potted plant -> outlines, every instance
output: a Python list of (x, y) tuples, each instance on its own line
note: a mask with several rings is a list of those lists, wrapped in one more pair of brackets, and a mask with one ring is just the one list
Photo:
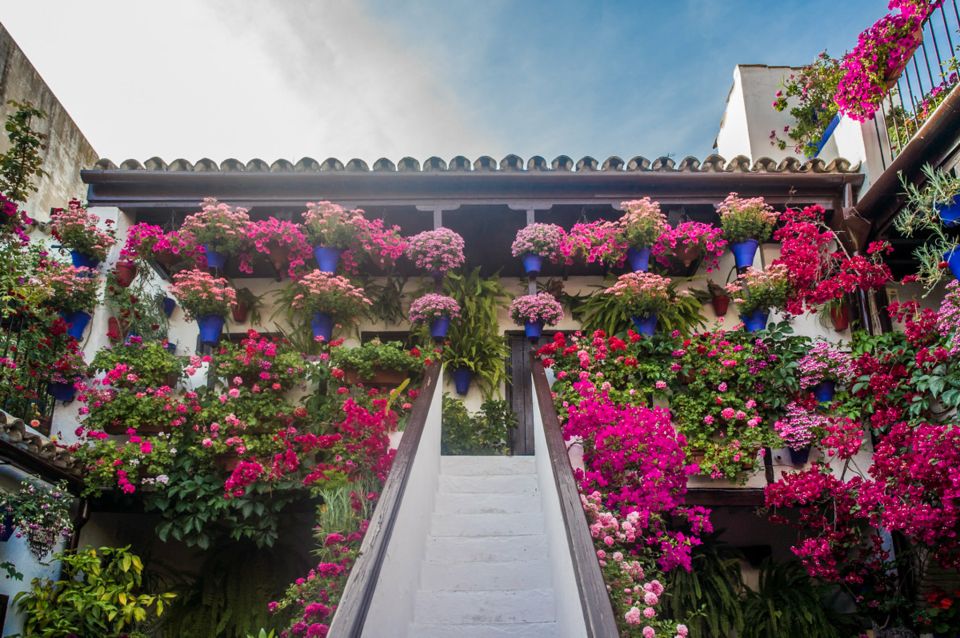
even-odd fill
[(735, 193), (730, 193), (718, 207), (725, 239), (729, 242), (735, 258), (736, 267), (741, 271), (753, 265), (759, 244), (769, 238), (779, 216), (761, 197), (741, 198)]
[(828, 403), (834, 399), (836, 384), (847, 384), (853, 378), (853, 366), (850, 354), (839, 349), (828, 342), (819, 339), (810, 349), (808, 353), (798, 361), (798, 370), (800, 374), (800, 388), (811, 389), (819, 403)]
[(679, 224), (674, 228), (667, 228), (656, 240), (652, 248), (652, 254), (658, 263), (668, 269), (675, 269), (678, 264), (689, 271), (698, 259), (705, 258), (704, 265), (708, 273), (717, 268), (719, 259), (726, 250), (727, 244), (721, 229), (701, 222), (688, 221)]
[(112, 387), (139, 388), (167, 386), (172, 387), (176, 385), (183, 371), (183, 362), (172, 354), (160, 342), (144, 342), (134, 340), (125, 344), (99, 350), (90, 365), (90, 372), (103, 375)]
[(275, 272), (277, 281), (281, 280), (286, 272), (291, 275), (304, 266), (312, 254), (306, 237), (299, 226), (292, 222), (269, 217), (268, 219), (251, 222), (247, 227), (247, 237), (256, 252), (267, 256)]
[(106, 256), (107, 251), (116, 241), (112, 220), (106, 220), (104, 229), (100, 229), (100, 218), (88, 212), (78, 199), (71, 199), (67, 209), (56, 208), (51, 214), (51, 231), (54, 237), (60, 241), (62, 246), (70, 250), (74, 266), (94, 269)]
[(942, 281), (945, 270), (949, 269), (956, 279), (960, 279), (960, 252), (956, 238), (947, 231), (960, 225), (960, 179), (925, 164), (922, 168), (924, 179), (923, 187), (901, 180), (907, 200), (906, 205), (894, 220), (895, 228), (908, 238), (922, 234), (927, 236), (923, 244), (914, 250), (914, 255), (919, 262), (918, 278), (929, 291)]
[(622, 265), (626, 257), (627, 245), (623, 236), (622, 228), (618, 222), (598, 220), (591, 222), (580, 222), (574, 225), (566, 235), (561, 246), (561, 253), (565, 263), (572, 264), (577, 258), (587, 264), (598, 263), (610, 267)]
[(783, 264), (774, 264), (765, 271), (758, 271), (750, 268), (734, 282), (727, 285), (727, 291), (733, 296), (739, 307), (740, 317), (747, 332), (755, 332), (765, 329), (771, 309), (784, 308), (789, 291), (789, 281), (787, 269)]
[(819, 438), (827, 421), (827, 417), (814, 411), (809, 410), (796, 402), (791, 402), (786, 407), (783, 417), (777, 420), (774, 425), (774, 429), (788, 448), (792, 464), (797, 465), (804, 465), (808, 460), (812, 442)]
[(43, 560), (53, 549), (60, 540), (70, 538), (73, 532), (73, 524), (70, 511), (73, 498), (69, 493), (66, 483), (62, 481), (54, 486), (38, 485), (31, 481), (22, 481), (16, 492), (0, 494), (0, 512), (4, 513), (0, 540), (7, 540), (14, 530), (18, 538), (25, 537), (30, 551), (37, 560)]
[(650, 272), (634, 272), (621, 275), (615, 284), (604, 291), (605, 294), (613, 296), (626, 313), (630, 315), (638, 334), (645, 335), (653, 335), (657, 324), (658, 313), (666, 309), (667, 305), (678, 297), (684, 297), (690, 295), (688, 291), (677, 292), (672, 289), (670, 279)]
[(196, 240), (190, 232), (185, 230), (165, 232), (153, 243), (152, 254), (155, 261), (169, 273), (184, 267), (195, 268), (209, 267), (203, 247), (197, 244)]
[(312, 313), (311, 324), (314, 338), (329, 341), (332, 335), (334, 320), (349, 321), (359, 316), (365, 308), (371, 305), (371, 301), (365, 297), (363, 289), (352, 285), (347, 278), (319, 270), (313, 270), (293, 285), (296, 292), (291, 302), (292, 308)]
[(537, 341), (540, 337), (544, 326), (553, 326), (560, 322), (564, 315), (562, 306), (551, 294), (544, 292), (531, 295), (525, 295), (515, 298), (510, 306), (510, 315), (515, 324), (524, 326), (525, 334), (531, 341)]
[(429, 293), (418, 298), (412, 302), (409, 315), (410, 321), (415, 324), (424, 324), (429, 323), (431, 336), (438, 341), (446, 337), (452, 319), (459, 318), (460, 314), (460, 305), (454, 298), (445, 295), (434, 293)]
[(789, 141), (782, 138), (779, 130), (770, 131), (770, 144), (785, 151), (789, 144), (797, 155), (811, 158), (816, 157), (829, 138), (839, 121), (838, 111), (834, 98), (841, 74), (840, 61), (822, 51), (813, 63), (805, 66), (798, 72), (790, 74), (781, 84), (781, 90), (777, 91), (773, 106), (776, 111), (782, 112), (788, 109), (794, 123), (784, 129)]
[(556, 224), (532, 223), (520, 229), (517, 233), (511, 247), (511, 252), (514, 257), (520, 257), (523, 262), (525, 273), (534, 277), (541, 272), (543, 258), (555, 263), (560, 255), (560, 248), (564, 239), (564, 230)]
[(254, 294), (249, 288), (244, 287), (237, 289), (237, 302), (232, 311), (232, 319), (238, 323), (245, 323), (249, 317), (254, 324), (259, 323), (259, 308), (261, 304), (262, 296)]
[(98, 304), (98, 291), (99, 283), (95, 275), (95, 271), (87, 267), (79, 267), (52, 262), (47, 262), (40, 272), (41, 277), (51, 293), (49, 303), (55, 307), (68, 325), (68, 334), (77, 340), (81, 339), (91, 318), (90, 311)]
[(200, 211), (187, 216), (181, 227), (181, 233), (189, 233), (196, 242), (203, 246), (208, 268), (222, 271), (225, 267), (227, 257), (245, 250), (249, 242), (247, 232), (250, 220), (246, 209), (239, 207), (234, 208), (213, 198), (205, 198)]
[(226, 315), (236, 304), (236, 293), (226, 279), (217, 277), (201, 270), (183, 270), (174, 275), (173, 283), (169, 288), (169, 293), (177, 299), (188, 319), (196, 320), (199, 326), (201, 343), (208, 344), (217, 344), (221, 336)]
[(304, 229), (307, 239), (312, 246), (315, 258), (321, 272), (332, 273), (336, 271), (341, 253), (355, 245), (360, 230), (361, 212), (354, 210), (347, 210), (337, 204), (327, 201), (311, 202), (306, 205), (307, 209), (302, 215)]
[(725, 288), (717, 284), (712, 280), (708, 280), (708, 290), (710, 297), (710, 301), (716, 316), (721, 317), (725, 316), (728, 310), (730, 298)]
[(352, 348), (336, 348), (331, 353), (331, 361), (332, 365), (346, 372), (344, 380), (352, 384), (363, 382), (371, 385), (396, 387), (412, 376), (416, 376), (422, 372), (424, 365), (418, 350), (406, 350), (401, 343), (397, 341), (382, 343), (378, 339)]
[(823, 307), (821, 317), (824, 324), (828, 316), (834, 330), (838, 332), (842, 332), (848, 328), (850, 323), (850, 307), (845, 297), (831, 299)]
[(627, 260), (634, 272), (647, 271), (652, 247), (655, 242), (668, 228), (666, 218), (660, 209), (659, 203), (652, 200), (647, 196), (641, 199), (621, 202), (621, 207), (626, 211), (618, 222), (620, 227), (623, 239), (627, 246)]
[(447, 228), (442, 227), (436, 229), (419, 233), (409, 239), (406, 249), (406, 254), (419, 270), (430, 273), (436, 281), (440, 281), (446, 273), (463, 265), (465, 260), (464, 251), (465, 244), (463, 238), (457, 233)]
[(68, 404), (75, 398), (77, 381), (83, 376), (86, 370), (86, 366), (76, 341), (71, 341), (62, 353), (50, 363), (47, 391), (55, 399)]

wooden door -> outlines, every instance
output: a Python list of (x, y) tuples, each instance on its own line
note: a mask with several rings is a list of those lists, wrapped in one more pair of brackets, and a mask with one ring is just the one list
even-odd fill
[(506, 387), (506, 396), (517, 417), (518, 424), (512, 435), (512, 454), (517, 455), (534, 455), (533, 406), (531, 370), (531, 357), (534, 347), (522, 333), (506, 333), (510, 349), (510, 356), (507, 365), (511, 381)]

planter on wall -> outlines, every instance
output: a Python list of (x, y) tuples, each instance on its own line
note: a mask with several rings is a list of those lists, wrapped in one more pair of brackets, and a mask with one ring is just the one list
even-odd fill
[(200, 335), (201, 343), (215, 345), (220, 341), (224, 324), (224, 317), (220, 315), (204, 315), (198, 319), (198, 323)]
[(337, 269), (342, 249), (323, 246), (314, 246), (313, 251), (319, 268), (322, 272), (335, 273)]
[(627, 261), (630, 267), (633, 272), (647, 272), (649, 268), (649, 260), (651, 252), (651, 247), (646, 246), (636, 248), (632, 247), (627, 249)]
[(328, 343), (331, 340), (334, 324), (333, 318), (331, 314), (320, 312), (314, 312), (311, 321), (311, 327), (314, 338), (321, 338)]
[(651, 336), (655, 333), (658, 317), (656, 313), (651, 313), (646, 316), (641, 317), (637, 315), (631, 318), (637, 333), (642, 335)]

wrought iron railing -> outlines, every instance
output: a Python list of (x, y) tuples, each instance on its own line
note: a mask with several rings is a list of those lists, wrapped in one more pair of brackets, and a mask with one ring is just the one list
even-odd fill
[(957, 48), (960, 44), (960, 14), (956, 0), (944, 0), (931, 14), (922, 27), (922, 42), (909, 60), (898, 78), (893, 82), (874, 119), (874, 125), (880, 149), (879, 155), (882, 171), (887, 168), (916, 134), (940, 104), (958, 84), (958, 53)]
[(26, 338), (29, 331), (37, 329), (37, 320), (27, 309), (18, 309), (0, 315), (0, 409), (29, 423), (35, 420), (39, 423), (38, 429), (44, 434), (48, 434), (56, 400), (48, 393), (49, 378), (46, 367), (40, 363), (33, 338)]

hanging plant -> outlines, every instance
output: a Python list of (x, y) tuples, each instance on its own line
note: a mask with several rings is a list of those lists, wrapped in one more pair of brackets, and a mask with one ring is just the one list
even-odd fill
[(4, 516), (0, 535), (12, 530), (18, 538), (25, 538), (31, 553), (37, 560), (42, 561), (62, 540), (70, 538), (73, 532), (73, 522), (70, 512), (73, 499), (68, 490), (66, 483), (62, 481), (54, 486), (39, 485), (31, 481), (22, 481), (16, 492), (7, 492), (0, 494), (0, 511)]
[(201, 211), (186, 216), (180, 229), (180, 233), (188, 233), (204, 250), (208, 267), (223, 270), (227, 256), (238, 255), (249, 248), (248, 229), (250, 221), (247, 209), (239, 207), (234, 208), (213, 198), (204, 198)]
[(75, 266), (93, 268), (106, 258), (107, 252), (116, 242), (112, 219), (103, 221), (105, 227), (101, 229), (99, 217), (91, 213), (76, 199), (71, 199), (67, 209), (57, 208), (51, 214), (51, 234), (61, 242), (62, 246), (70, 250)]
[(411, 237), (408, 242), (406, 250), (407, 257), (412, 260), (418, 269), (434, 276), (440, 276), (463, 265), (465, 261), (464, 250), (465, 244), (463, 238), (458, 234), (450, 229), (442, 227), (434, 230), (425, 231)]

